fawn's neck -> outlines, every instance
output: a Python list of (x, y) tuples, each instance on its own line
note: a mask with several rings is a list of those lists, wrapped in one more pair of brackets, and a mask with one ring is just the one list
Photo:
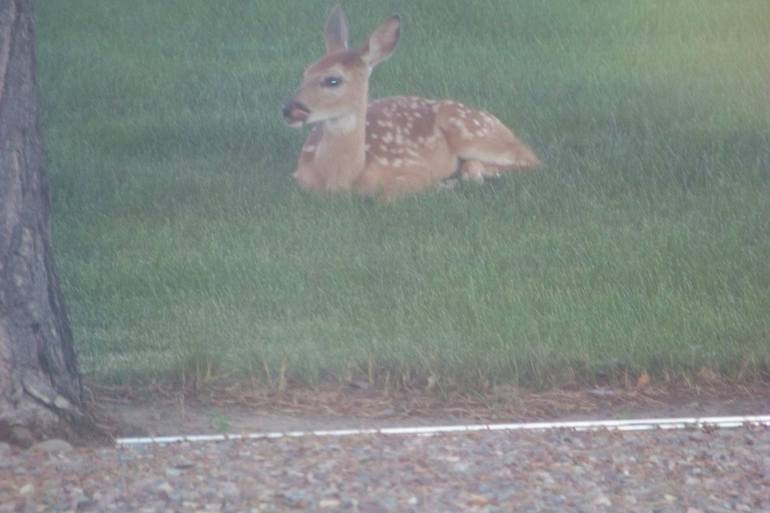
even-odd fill
[(365, 160), (366, 117), (367, 102), (366, 97), (353, 113), (325, 122), (322, 126), (322, 135), (316, 153), (316, 164), (323, 168), (326, 179), (326, 189), (330, 191), (342, 191), (351, 190), (354, 182), (364, 170)]

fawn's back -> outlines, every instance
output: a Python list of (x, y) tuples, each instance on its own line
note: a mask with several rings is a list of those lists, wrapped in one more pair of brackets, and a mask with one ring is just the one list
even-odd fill
[(372, 69), (392, 54), (399, 36), (399, 19), (396, 15), (378, 27), (361, 50), (350, 50), (347, 46), (347, 23), (341, 8), (335, 7), (327, 21), (325, 35), (327, 54), (305, 71), (302, 82), (294, 96), (283, 108), (283, 115), (291, 126), (313, 125), (311, 131), (303, 147), (294, 177), (302, 189), (322, 192), (351, 191), (388, 200), (435, 187), (458, 172), (462, 178), (477, 181), (504, 171), (532, 168), (539, 165), (538, 159), (530, 149), (519, 141), (505, 125), (488, 112), (472, 109), (452, 100), (431, 100), (411, 96), (385, 97), (368, 104), (368, 79)]

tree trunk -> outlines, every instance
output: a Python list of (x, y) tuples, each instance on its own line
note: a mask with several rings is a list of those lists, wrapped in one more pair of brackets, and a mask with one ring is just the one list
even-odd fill
[(77, 438), (96, 431), (83, 406), (81, 381), (68, 318), (55, 269), (49, 238), (49, 194), (43, 147), (39, 126), (39, 100), (35, 74), (35, 42), (31, 0), (0, 0), (0, 439), (27, 446), (36, 440), (52, 437)]

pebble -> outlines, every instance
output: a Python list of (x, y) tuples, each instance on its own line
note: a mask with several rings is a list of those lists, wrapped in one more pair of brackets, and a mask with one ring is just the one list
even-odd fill
[(230, 482), (226, 482), (219, 485), (219, 491), (223, 497), (230, 499), (234, 499), (240, 496), (241, 492), (237, 484)]
[(289, 489), (281, 494), (284, 500), (292, 507), (297, 507), (297, 508), (306, 506), (308, 503), (308, 495), (304, 491), (297, 489)]
[(72, 445), (65, 441), (60, 439), (50, 439), (33, 444), (29, 449), (31, 451), (36, 451), (51, 454), (57, 454), (66, 453), (72, 451), (73, 449)]
[(28, 483), (24, 485), (18, 490), (19, 495), (24, 496), (29, 496), (34, 494), (36, 490), (35, 486), (32, 484)]
[(173, 492), (174, 488), (171, 484), (167, 482), (162, 482), (157, 488), (159, 491), (164, 492), (167, 494)]
[(381, 506), (387, 511), (399, 511), (399, 504), (396, 498), (391, 496), (385, 496), (379, 498), (376, 502)]
[(340, 507), (341, 503), (339, 500), (335, 499), (322, 499), (321, 501), (320, 499), (318, 506), (322, 509), (327, 509), (336, 508)]
[(180, 476), (183, 472), (179, 469), (174, 467), (170, 467), (165, 469), (165, 475), (169, 477), (176, 477)]

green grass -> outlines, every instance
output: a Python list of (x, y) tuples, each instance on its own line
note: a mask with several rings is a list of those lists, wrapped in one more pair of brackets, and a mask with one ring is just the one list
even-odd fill
[(399, 50), (372, 75), (372, 97), (404, 93), (453, 98), (493, 111), (536, 149), (546, 166), (536, 173), (506, 177), (493, 183), (420, 196), (385, 206), (349, 198), (319, 198), (298, 192), (289, 179), (304, 135), (282, 125), (278, 106), (293, 90), (305, 65), (320, 55), (322, 20), (331, 5), (308, 1), (70, 0), (37, 3), (39, 68), (52, 186), (55, 247), (84, 372), (99, 380), (200, 379), (221, 374), (275, 384), (284, 379), (307, 384), (369, 376), (393, 383), (438, 383), (440, 390), (512, 383), (536, 388), (602, 380), (609, 374), (646, 370), (656, 377), (693, 373), (706, 366), (730, 378), (757, 379), (770, 370), (770, 111), (767, 56), (770, 8), (765, 0), (573, 0), (387, 1), (346, 2), (355, 46), (387, 15), (400, 11), (404, 22)]

